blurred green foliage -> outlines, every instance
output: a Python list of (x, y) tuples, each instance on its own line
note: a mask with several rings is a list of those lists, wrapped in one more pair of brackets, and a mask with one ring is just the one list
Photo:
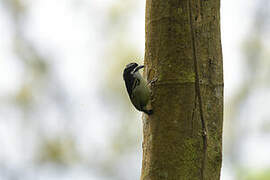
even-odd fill
[(238, 171), (238, 175), (237, 179), (242, 180), (269, 180), (270, 178), (270, 169), (258, 170), (243, 169)]
[[(254, 98), (254, 94), (258, 93), (262, 89), (269, 89), (270, 66), (269, 56), (270, 49), (269, 44), (266, 43), (266, 40), (269, 35), (269, 27), (267, 27), (269, 14), (269, 2), (265, 0), (262, 0), (257, 2), (254, 8), (254, 17), (248, 33), (242, 44), (242, 55), (244, 60), (242, 66), (244, 74), (238, 90), (226, 105), (225, 110), (226, 123), (229, 124), (226, 130), (225, 137), (226, 141), (225, 154), (227, 154), (226, 158), (230, 160), (230, 166), (236, 171), (236, 179), (243, 180), (263, 180), (270, 179), (269, 169), (251, 167), (242, 163), (241, 162), (241, 158), (239, 158), (241, 147), (243, 145), (245, 138), (248, 138), (254, 135), (254, 128), (255, 130), (255, 136), (262, 135), (261, 137), (270, 133), (269, 128), (270, 117), (269, 114), (264, 116), (264, 119), (251, 119), (251, 117), (247, 117), (250, 112), (259, 117), (261, 112), (256, 111), (252, 109), (254, 104), (247, 103), (252, 98)], [(262, 104), (258, 104), (255, 106), (263, 109), (266, 107)], [(251, 123), (256, 125), (256, 126), (249, 124), (253, 120), (259, 121), (256, 123)], [(257, 152), (249, 152), (253, 154)], [(250, 157), (246, 157), (243, 159), (247, 159)]]
[(54, 139), (47, 139), (42, 142), (39, 148), (39, 152), (37, 156), (37, 161), (39, 164), (48, 163), (54, 163), (64, 165), (69, 165), (79, 161), (80, 159), (76, 146), (76, 144), (73, 139), (74, 138), (68, 137), (61, 137), (63, 138), (58, 137), (54, 137)]

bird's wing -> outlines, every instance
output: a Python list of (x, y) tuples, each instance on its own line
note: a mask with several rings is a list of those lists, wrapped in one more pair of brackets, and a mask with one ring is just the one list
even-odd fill
[(135, 78), (132, 86), (132, 90), (133, 90), (138, 86), (140, 85), (140, 80), (137, 78)]

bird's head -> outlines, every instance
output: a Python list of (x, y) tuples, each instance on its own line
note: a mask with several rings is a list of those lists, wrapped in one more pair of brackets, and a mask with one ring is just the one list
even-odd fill
[(132, 74), (130, 73), (134, 71), (137, 66), (138, 68), (138, 64), (133, 62), (134, 63), (131, 63), (127, 64), (124, 70), (124, 74)]
[(131, 74), (135, 73), (142, 68), (144, 68), (144, 66), (142, 65), (139, 66), (138, 64), (133, 62), (134, 63), (131, 63), (127, 64), (124, 70), (124, 74)]

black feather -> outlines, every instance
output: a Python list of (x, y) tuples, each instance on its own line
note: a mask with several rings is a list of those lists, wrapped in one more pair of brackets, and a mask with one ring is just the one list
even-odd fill
[(132, 88), (134, 87), (134, 83), (136, 79), (136, 77), (135, 79), (132, 73), (134, 70), (138, 65), (137, 63), (131, 63), (129, 64), (128, 64), (124, 70), (123, 74), (123, 78), (125, 82), (126, 88), (129, 95), (131, 98), (132, 92)]
[(153, 114), (153, 110), (152, 109), (150, 110), (142, 110), (143, 112), (149, 115)]

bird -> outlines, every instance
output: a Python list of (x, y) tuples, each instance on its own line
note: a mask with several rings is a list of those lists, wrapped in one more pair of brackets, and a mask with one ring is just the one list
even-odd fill
[(136, 109), (145, 113), (149, 115), (153, 114), (153, 110), (149, 107), (150, 99), (151, 96), (150, 89), (147, 82), (142, 76), (139, 71), (140, 69), (144, 68), (144, 65), (140, 65), (140, 67), (137, 63), (133, 62), (128, 64), (127, 64), (123, 72), (123, 77), (128, 94), (130, 99), (132, 103)]

